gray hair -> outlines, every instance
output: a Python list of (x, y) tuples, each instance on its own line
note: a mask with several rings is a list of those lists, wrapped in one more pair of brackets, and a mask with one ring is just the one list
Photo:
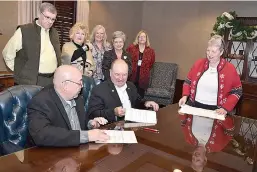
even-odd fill
[(47, 10), (48, 11), (54, 14), (57, 14), (57, 11), (54, 5), (50, 3), (45, 2), (43, 3), (39, 6), (39, 10), (41, 14), (42, 13)]
[(223, 37), (219, 35), (215, 35), (213, 36), (212, 36), (208, 42), (208, 46), (215, 46), (219, 47), (220, 52), (224, 51), (225, 45)]
[(114, 39), (119, 38), (121, 38), (123, 41), (124, 43), (126, 40), (126, 34), (125, 36), (124, 32), (120, 31), (115, 31), (112, 36), (112, 41), (114, 41)]

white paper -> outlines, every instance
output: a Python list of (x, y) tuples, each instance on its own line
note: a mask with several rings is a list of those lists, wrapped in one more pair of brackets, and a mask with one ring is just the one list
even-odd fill
[(153, 126), (156, 124), (146, 123), (125, 123), (124, 126), (124, 128), (128, 128), (141, 127), (149, 126)]
[(225, 116), (223, 115), (219, 115), (216, 111), (212, 110), (207, 110), (205, 109), (192, 107), (188, 105), (182, 105), (180, 111), (179, 109), (179, 113), (182, 113), (194, 115), (205, 117), (211, 118), (214, 119), (225, 120)]
[(146, 110), (142, 110), (131, 108), (127, 109), (126, 108), (125, 116), (125, 120), (128, 121), (144, 123), (148, 123), (155, 124), (157, 123), (156, 114), (156, 112), (154, 111)]
[(109, 130), (102, 130), (111, 138), (108, 141), (104, 142), (96, 141), (96, 143), (138, 143), (135, 135), (134, 131), (125, 131)]

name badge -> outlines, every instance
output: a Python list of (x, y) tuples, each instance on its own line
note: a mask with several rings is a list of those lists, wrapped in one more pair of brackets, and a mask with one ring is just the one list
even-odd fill
[(138, 66), (141, 66), (142, 62), (142, 60), (138, 60)]

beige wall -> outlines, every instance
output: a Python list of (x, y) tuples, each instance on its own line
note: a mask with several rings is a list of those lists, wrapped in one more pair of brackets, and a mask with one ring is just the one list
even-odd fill
[(94, 26), (99, 24), (103, 25), (106, 29), (109, 41), (111, 40), (112, 34), (113, 32), (118, 30), (122, 31), (126, 34), (127, 38), (127, 44), (125, 45), (131, 44), (134, 39), (137, 33), (141, 29), (142, 19), (142, 12), (143, 2), (134, 1), (130, 2), (122, 1), (124, 2), (114, 1), (91, 1), (90, 4), (89, 25), (90, 31), (92, 30)]
[(257, 2), (144, 2), (143, 6), (142, 27), (148, 31), (150, 36), (152, 46), (156, 51), (157, 56), (156, 61), (173, 62), (179, 65), (178, 79), (179, 78), (184, 80), (187, 74), (195, 60), (205, 56), (206, 45), (214, 23), (215, 23), (217, 17), (225, 11), (235, 11), (240, 16), (257, 16)]
[(3, 35), (0, 36), (0, 71), (6, 71), (7, 69), (3, 60), (2, 53), (2, 51), (5, 45), (10, 38), (13, 34), (17, 26), (18, 20), (18, 2), (12, 1), (0, 1), (0, 29), (3, 34)]
[[(127, 36), (127, 44), (132, 42), (136, 34), (140, 29), (144, 29), (148, 31), (150, 38), (152, 47), (156, 50), (156, 61), (160, 61), (177, 63), (179, 66), (178, 78), (184, 79), (195, 60), (205, 56), (206, 43), (212, 30), (213, 25), (216, 19), (222, 12), (235, 10), (239, 16), (257, 16), (257, 2), (187, 2), (147, 1), (120, 2), (116, 1), (90, 1), (90, 7), (89, 25), (90, 27), (90, 32), (94, 26), (98, 24), (102, 24), (106, 27), (109, 41), (111, 38), (111, 34), (118, 29), (124, 31)], [(4, 46), (16, 28), (17, 22), (17, 2), (8, 2), (0, 1), (0, 30), (5, 34), (0, 37), (0, 49), (1, 53)], [(4, 70), (6, 69), (0, 52), (0, 70)]]

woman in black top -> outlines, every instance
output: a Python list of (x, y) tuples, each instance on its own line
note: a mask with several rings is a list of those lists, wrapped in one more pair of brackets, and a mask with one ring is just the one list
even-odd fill
[(124, 45), (126, 38), (125, 34), (121, 31), (117, 31), (113, 33), (112, 43), (113, 45), (113, 49), (105, 52), (103, 58), (102, 66), (102, 70), (104, 75), (104, 80), (106, 80), (110, 79), (110, 73), (109, 71), (111, 67), (112, 62), (116, 59), (123, 59), (128, 65), (129, 70), (128, 77), (130, 76), (132, 68), (131, 61), (131, 55), (124, 50)]

